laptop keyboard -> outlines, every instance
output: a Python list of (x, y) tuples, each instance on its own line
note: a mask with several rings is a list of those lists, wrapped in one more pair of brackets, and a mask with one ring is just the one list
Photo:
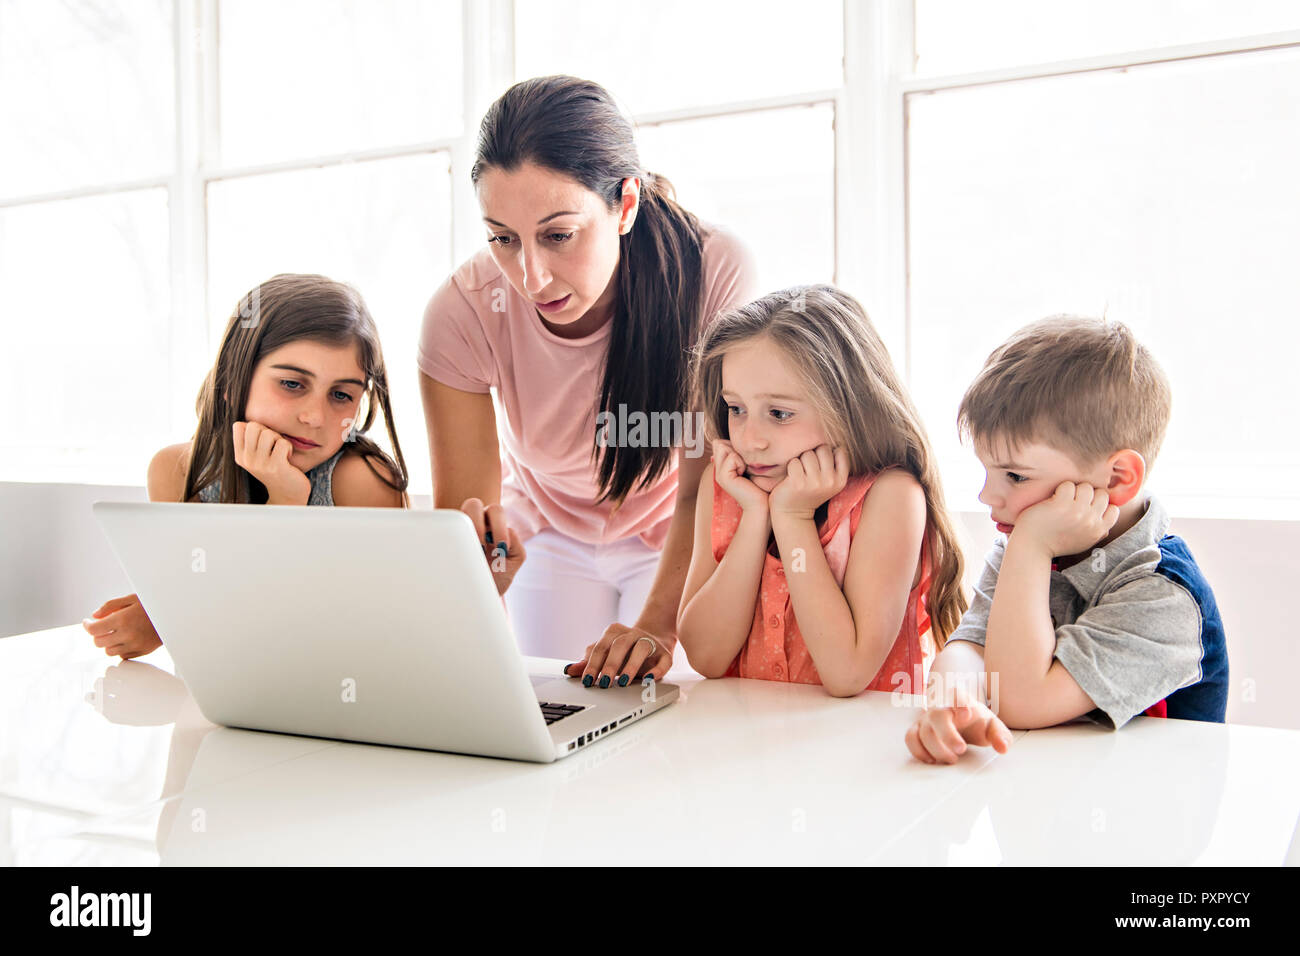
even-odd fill
[(584, 706), (558, 703), (539, 702), (546, 724), (549, 725), (570, 715), (585, 709)]

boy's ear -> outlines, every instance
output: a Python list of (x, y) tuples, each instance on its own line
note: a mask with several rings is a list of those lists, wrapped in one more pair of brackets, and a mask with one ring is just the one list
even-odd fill
[(1107, 489), (1110, 503), (1121, 507), (1134, 498), (1141, 489), (1145, 478), (1146, 466), (1143, 456), (1134, 450), (1126, 449), (1112, 455), (1108, 462), (1109, 470), (1109, 477)]

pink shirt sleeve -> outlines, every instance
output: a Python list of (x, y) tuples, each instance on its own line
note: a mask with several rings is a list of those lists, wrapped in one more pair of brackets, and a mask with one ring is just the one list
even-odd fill
[(759, 296), (757, 267), (752, 252), (731, 233), (714, 226), (705, 226), (710, 231), (702, 246), (704, 299), (701, 328), (707, 327), (722, 311), (748, 303)]
[(425, 310), (417, 353), (417, 362), (422, 372), (440, 383), (466, 392), (487, 393), (497, 384), (497, 364), (481, 320), (459, 285), (457, 274), (453, 274), (435, 291)]

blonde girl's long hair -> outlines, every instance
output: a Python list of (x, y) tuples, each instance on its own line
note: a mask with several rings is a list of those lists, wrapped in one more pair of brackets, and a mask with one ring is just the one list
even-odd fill
[(831, 442), (846, 449), (851, 475), (873, 474), (897, 465), (915, 477), (923, 488), (927, 507), (926, 538), (931, 560), (931, 584), (925, 602), (937, 646), (942, 647), (968, 605), (962, 590), (963, 556), (945, 506), (938, 466), (917, 410), (900, 381), (884, 345), (860, 304), (850, 295), (830, 285), (808, 285), (775, 292), (719, 316), (708, 327), (694, 353), (692, 368), (693, 407), (703, 410), (709, 439), (728, 438), (727, 406), (721, 397), (723, 355), (742, 343), (764, 336), (773, 341), (803, 380)]
[[(307, 339), (330, 345), (356, 344), (363, 376), (367, 381), (348, 440), (383, 483), (401, 493), (404, 506), (409, 507), (408, 472), (393, 423), (387, 378), (377, 327), (358, 291), (349, 286), (316, 274), (280, 274), (260, 284), (241, 299), (228, 321), (215, 363), (202, 384), (196, 403), (198, 419), (182, 501), (193, 501), (199, 491), (219, 479), (222, 502), (241, 502), (241, 473), (248, 476), (249, 503), (266, 503), (266, 486), (235, 464), (232, 430), (233, 423), (242, 420), (255, 367), (263, 356), (295, 340)], [(366, 435), (381, 408), (395, 460)]]

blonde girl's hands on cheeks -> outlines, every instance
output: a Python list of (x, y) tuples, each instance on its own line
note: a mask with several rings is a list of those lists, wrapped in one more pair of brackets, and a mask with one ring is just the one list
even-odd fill
[(774, 519), (779, 517), (813, 518), (816, 509), (844, 488), (848, 479), (848, 459), (844, 449), (823, 444), (802, 454), (788, 463), (785, 478), (771, 491), (769, 506)]
[(107, 656), (119, 656), (124, 660), (149, 653), (161, 646), (162, 642), (135, 594), (107, 601), (88, 618), (82, 621), (83, 628), (92, 636), (95, 645), (104, 649)]
[(953, 689), (952, 705), (928, 707), (906, 732), (905, 741), (910, 752), (919, 761), (930, 764), (942, 763), (951, 764), (956, 762), (969, 746), (992, 746), (997, 753), (1006, 753), (1012, 741), (1011, 733), (1003, 721), (984, 703), (975, 699), (963, 685), (956, 685)]
[(754, 511), (767, 512), (769, 495), (745, 476), (746, 465), (743, 459), (734, 449), (728, 441), (718, 440), (713, 443), (712, 456), (714, 475), (720, 487), (739, 503), (744, 511)]
[(306, 505), (310, 497), (311, 485), (304, 471), (287, 460), (294, 449), (287, 438), (258, 422), (234, 422), (232, 429), (233, 447), (236, 463), (256, 478), (267, 488), (269, 504)]
[(1017, 520), (1011, 537), (1021, 536), (1020, 541), (1028, 540), (1055, 557), (1082, 553), (1103, 539), (1119, 519), (1119, 507), (1110, 504), (1107, 491), (1088, 484), (1065, 481), (1058, 485), (1052, 496), (1024, 510)]
[(526, 553), (514, 530), (508, 527), (504, 510), (500, 504), (485, 506), (479, 498), (468, 498), (462, 504), (461, 509), (474, 523), (478, 540), (493, 576), (499, 595), (504, 595), (515, 575), (526, 559)]

